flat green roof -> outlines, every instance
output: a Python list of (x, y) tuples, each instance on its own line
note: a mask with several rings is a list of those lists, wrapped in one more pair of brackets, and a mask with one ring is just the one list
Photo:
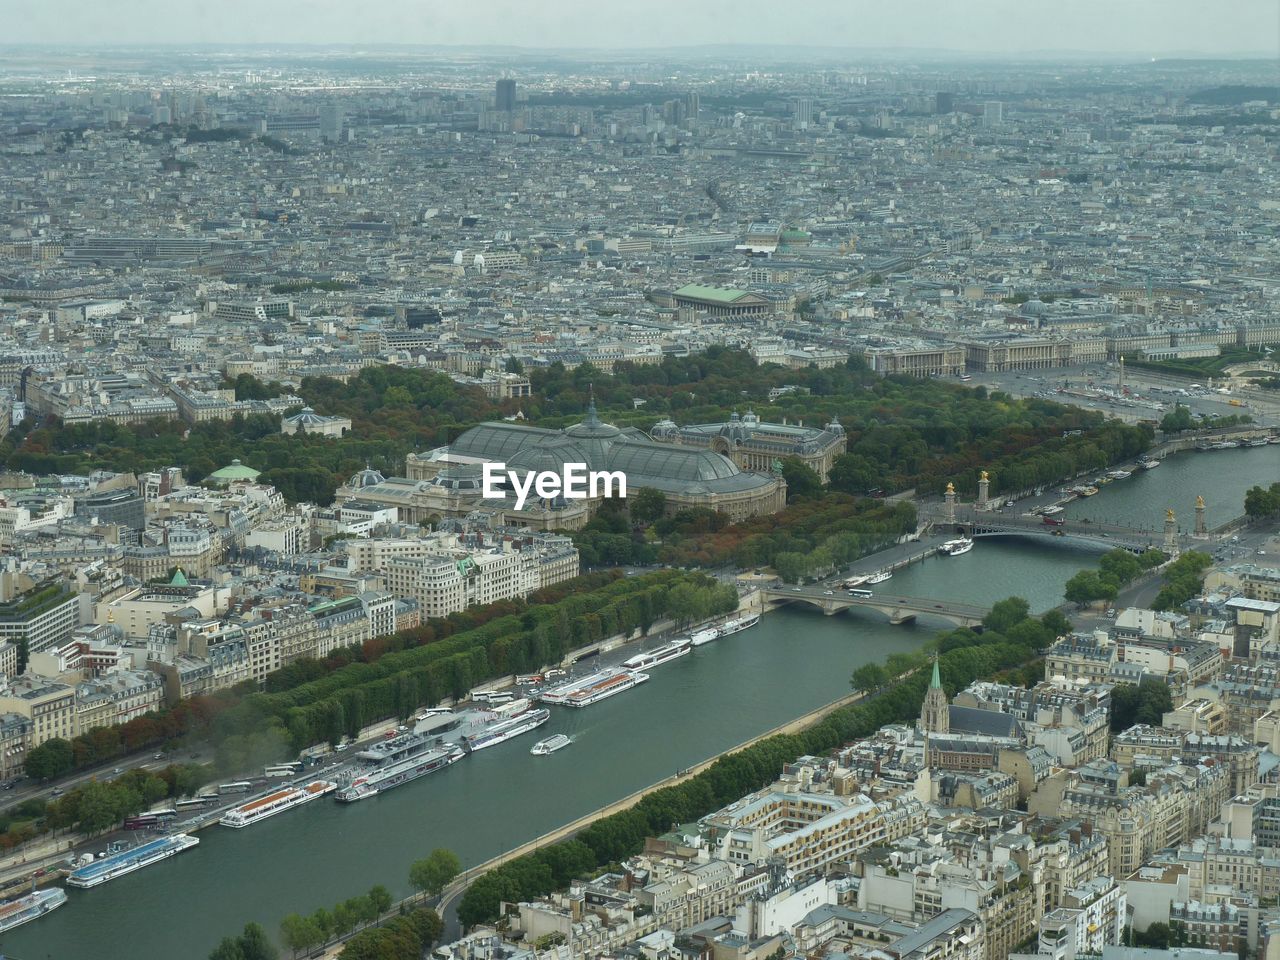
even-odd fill
[(746, 291), (693, 284), (689, 284), (676, 290), (674, 295), (679, 296), (727, 303), (731, 303), (747, 295)]

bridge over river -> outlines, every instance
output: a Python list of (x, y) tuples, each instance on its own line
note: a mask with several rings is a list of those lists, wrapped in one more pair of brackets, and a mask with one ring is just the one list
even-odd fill
[(932, 616), (947, 620), (961, 627), (979, 626), (991, 608), (987, 606), (951, 601), (873, 593), (870, 597), (854, 596), (845, 591), (820, 587), (768, 587), (761, 590), (762, 602), (775, 605), (802, 603), (818, 607), (829, 616), (847, 609), (858, 608), (876, 610), (886, 615), (891, 623), (898, 624), (909, 622), (922, 615)]
[(1151, 548), (1176, 553), (1182, 548), (1185, 536), (1176, 530), (1163, 530), (1070, 518), (1051, 524), (1039, 515), (1012, 514), (995, 511), (979, 511), (967, 506), (956, 505), (953, 516), (949, 514), (945, 505), (922, 510), (922, 518), (939, 530), (952, 530), (974, 538), (1016, 535), (1043, 538), (1061, 538), (1088, 542), (1106, 548), (1121, 548), (1139, 553)]

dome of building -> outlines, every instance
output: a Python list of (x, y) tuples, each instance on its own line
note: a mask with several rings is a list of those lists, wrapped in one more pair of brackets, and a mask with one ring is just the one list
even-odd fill
[(618, 436), (622, 433), (619, 428), (611, 424), (605, 423), (599, 419), (593, 400), (589, 405), (586, 417), (583, 422), (569, 427), (564, 430), (565, 435), (576, 438), (589, 439), (610, 439)]
[(678, 425), (672, 419), (666, 418), (655, 423), (650, 432), (650, 436), (656, 439), (665, 439), (677, 435), (679, 431)]
[(231, 464), (209, 474), (208, 479), (216, 482), (225, 483), (236, 481), (254, 481), (260, 475), (259, 471), (245, 465), (238, 459), (234, 459)]
[(366, 465), (366, 468), (353, 475), (347, 482), (347, 486), (354, 489), (361, 489), (383, 483), (386, 479), (384, 475)]
[(429, 485), (457, 492), (482, 490), (483, 486), (482, 466), (467, 464), (469, 465), (452, 466), (433, 477)]

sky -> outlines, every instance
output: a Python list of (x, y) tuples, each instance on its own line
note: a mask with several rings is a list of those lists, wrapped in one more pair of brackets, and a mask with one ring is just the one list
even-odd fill
[(325, 0), (0, 0), (0, 43), (81, 45), (231, 43), (499, 45), (535, 48), (654, 48), (733, 44), (948, 50), (972, 54), (1062, 51), (1126, 54), (1280, 55), (1280, 2), (1276, 0), (611, 0)]

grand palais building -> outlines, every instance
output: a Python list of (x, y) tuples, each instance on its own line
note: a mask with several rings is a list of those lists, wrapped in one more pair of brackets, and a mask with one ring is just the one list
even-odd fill
[(514, 499), (483, 499), (483, 464), (505, 462), (507, 470), (563, 473), (565, 463), (584, 463), (589, 471), (622, 471), (630, 494), (649, 487), (664, 494), (668, 514), (695, 507), (714, 509), (734, 522), (779, 512), (785, 505), (787, 487), (778, 469), (782, 457), (797, 456), (826, 478), (831, 458), (844, 450), (844, 430), (835, 422), (824, 429), (762, 424), (752, 415), (719, 425), (697, 425), (683, 433), (668, 420), (655, 427), (656, 440), (637, 428), (620, 428), (600, 421), (592, 404), (584, 421), (559, 431), (506, 422), (483, 423), (466, 431), (450, 444), (406, 458), (406, 476), (386, 478), (372, 470), (362, 471), (337, 491), (338, 504), (363, 503), (397, 507), (402, 521), (417, 522), (464, 516), (476, 510), (502, 513), (504, 523), (548, 530), (574, 530), (586, 524), (601, 500), (539, 499), (531, 495), (521, 511), (514, 510)]

